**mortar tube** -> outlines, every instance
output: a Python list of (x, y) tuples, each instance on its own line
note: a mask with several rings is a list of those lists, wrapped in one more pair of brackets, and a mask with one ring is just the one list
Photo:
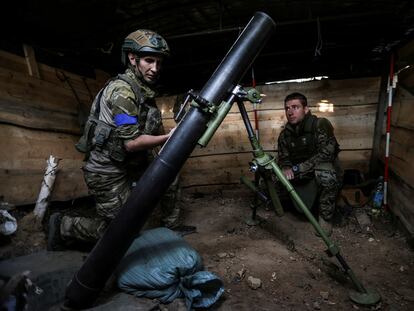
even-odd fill
[[(67, 287), (65, 298), (64, 308), (83, 309), (92, 306), (107, 281), (142, 228), (157, 203), (174, 179), (195, 147), (197, 142), (204, 132), (210, 116), (200, 108), (192, 107), (163, 147), (159, 156), (153, 161), (140, 179), (127, 200), (115, 218), (109, 225), (103, 235)], [(221, 103), (228, 95), (231, 90), (236, 86), (274, 31), (275, 23), (267, 14), (257, 11), (202, 90), (199, 95), (210, 103)]]

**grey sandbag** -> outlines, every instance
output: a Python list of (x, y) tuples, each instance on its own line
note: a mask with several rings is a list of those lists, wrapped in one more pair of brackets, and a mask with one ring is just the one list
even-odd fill
[(121, 290), (139, 297), (155, 298), (164, 303), (170, 303), (176, 298), (186, 298), (187, 309), (209, 307), (217, 301), (224, 291), (223, 282), (213, 273), (206, 271), (202, 271), (203, 265), (201, 257), (181, 236), (166, 228), (157, 228), (144, 232), (133, 242), (119, 266), (116, 272), (118, 286)]

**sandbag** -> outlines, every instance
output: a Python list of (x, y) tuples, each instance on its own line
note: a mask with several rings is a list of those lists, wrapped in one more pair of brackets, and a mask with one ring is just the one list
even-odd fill
[(187, 309), (209, 307), (217, 301), (224, 291), (223, 283), (214, 273), (203, 271), (203, 264), (200, 256), (181, 236), (166, 228), (157, 228), (144, 232), (134, 241), (121, 262), (116, 272), (118, 287), (122, 290), (139, 297), (145, 297), (158, 300), (163, 303), (170, 303), (176, 298), (186, 298)]

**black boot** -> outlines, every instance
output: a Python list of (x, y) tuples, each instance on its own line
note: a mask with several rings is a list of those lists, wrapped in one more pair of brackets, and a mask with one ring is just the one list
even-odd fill
[(60, 213), (55, 213), (50, 216), (49, 221), (48, 233), (47, 244), (47, 250), (50, 251), (59, 251), (64, 249), (64, 242), (61, 236), (60, 231), (60, 227), (62, 220), (63, 215)]
[(183, 236), (190, 234), (195, 233), (197, 232), (197, 228), (196, 226), (178, 225), (171, 228), (168, 229), (170, 229), (177, 233), (178, 235)]

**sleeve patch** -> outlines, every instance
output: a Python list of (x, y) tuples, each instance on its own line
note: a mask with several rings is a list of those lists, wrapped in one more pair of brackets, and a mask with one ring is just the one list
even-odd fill
[(124, 125), (131, 125), (138, 124), (138, 118), (135, 116), (131, 116), (127, 114), (123, 113), (119, 114), (116, 114), (114, 118), (114, 121), (117, 127)]

